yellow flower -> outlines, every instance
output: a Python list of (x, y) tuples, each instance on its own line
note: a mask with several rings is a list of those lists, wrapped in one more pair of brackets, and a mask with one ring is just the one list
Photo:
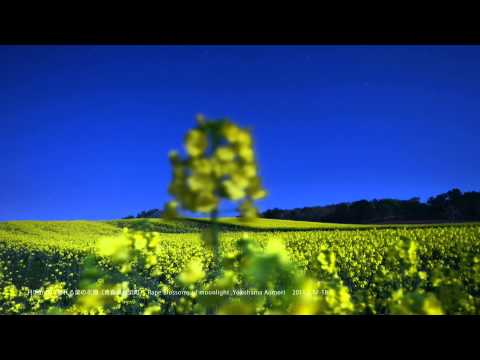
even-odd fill
[(156, 234), (151, 240), (149, 243), (149, 247), (151, 248), (155, 248), (159, 245), (161, 240), (160, 236)]
[(148, 306), (144, 311), (144, 315), (154, 315), (161, 314), (161, 306), (159, 305), (151, 305), (153, 306)]
[(151, 255), (148, 255), (146, 260), (147, 266), (148, 267), (150, 267), (157, 264), (157, 257), (153, 254), (149, 254)]
[(54, 283), (56, 284), (49, 285), (45, 290), (43, 294), (44, 300), (54, 302), (58, 300), (62, 294), (62, 292), (64, 289), (64, 283)]
[(140, 234), (135, 234), (134, 237), (135, 243), (134, 245), (136, 250), (142, 250), (146, 248), (147, 242), (146, 238)]
[(7, 285), (3, 290), (3, 295), (6, 300), (11, 300), (15, 298), (18, 294), (18, 291), (15, 285)]
[(243, 167), (243, 173), (246, 177), (251, 178), (255, 177), (257, 174), (256, 168), (253, 164), (249, 164)]
[(222, 182), (222, 183), (224, 187), (225, 191), (230, 199), (233, 200), (238, 200), (244, 197), (245, 196), (245, 192), (243, 188), (239, 186), (231, 180), (226, 180)]
[(418, 275), (421, 280), (426, 280), (427, 278), (427, 273), (423, 271), (419, 271), (421, 272), (418, 272)]
[(130, 263), (126, 263), (125, 265), (124, 263), (120, 269), (120, 272), (126, 274), (132, 271), (132, 264)]
[(229, 147), (228, 147), (222, 146), (224, 147), (219, 147), (216, 151), (215, 156), (221, 161), (227, 162), (231, 161), (235, 158), (235, 154), (233, 150)]
[(291, 313), (298, 315), (312, 315), (316, 313), (318, 309), (318, 298), (315, 294), (315, 290), (317, 289), (317, 285), (315, 281), (307, 278), (303, 282), (301, 289), (302, 290), (301, 295), (298, 296), (297, 303), (294, 304)]
[(232, 174), (231, 179), (235, 184), (237, 186), (243, 189), (247, 188), (249, 184), (249, 179), (239, 172), (235, 172), (237, 173)]
[(251, 147), (249, 146), (241, 146), (239, 149), (239, 156), (244, 160), (247, 162), (252, 162), (254, 159), (254, 153)]
[(209, 175), (212, 171), (214, 167), (213, 161), (211, 159), (203, 158), (196, 158), (192, 160), (192, 171), (195, 173), (202, 175)]
[(218, 200), (212, 193), (208, 192), (201, 192), (196, 199), (195, 206), (196, 210), (202, 212), (210, 212), (217, 208), (218, 204)]
[(238, 138), (240, 130), (238, 127), (231, 123), (225, 123), (222, 129), (223, 136), (231, 143), (234, 143), (238, 141)]
[(258, 177), (256, 177), (250, 180), (250, 184), (247, 192), (251, 197), (254, 200), (258, 200), (263, 198), (267, 195), (266, 191), (262, 188), (262, 186)]
[(196, 129), (192, 129), (187, 135), (185, 141), (185, 147), (187, 152), (190, 156), (195, 157), (202, 155), (208, 146), (208, 141), (207, 137), (205, 133)]
[(108, 257), (112, 257), (118, 261), (127, 260), (129, 255), (128, 248), (130, 244), (130, 240), (125, 236), (117, 236), (115, 237), (105, 237), (101, 238), (98, 242), (97, 248), (99, 255)]
[(198, 175), (194, 174), (187, 179), (187, 184), (190, 190), (194, 191), (195, 192), (202, 190), (203, 191), (212, 191), (214, 188), (214, 184), (211, 178), (207, 176)]
[(433, 294), (429, 294), (425, 299), (423, 303), (423, 311), (424, 311), (426, 315), (443, 315), (444, 313), (441, 306), (439, 302)]
[(241, 144), (246, 146), (250, 146), (251, 144), (251, 137), (249, 132), (245, 130), (240, 130), (237, 136), (237, 141)]
[(188, 285), (193, 284), (201, 280), (205, 277), (205, 273), (203, 270), (201, 261), (198, 259), (194, 259), (190, 261), (185, 270), (179, 275), (179, 281), (185, 285)]
[(268, 242), (265, 247), (265, 254), (278, 256), (279, 260), (283, 263), (288, 263), (289, 261), (289, 257), (285, 245), (283, 241), (277, 238), (272, 237), (268, 241)]

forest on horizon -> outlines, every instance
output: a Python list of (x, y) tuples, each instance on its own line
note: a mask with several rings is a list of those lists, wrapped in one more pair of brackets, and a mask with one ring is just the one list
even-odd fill
[[(264, 218), (290, 220), (323, 222), (346, 223), (384, 223), (407, 222), (441, 222), (464, 221), (480, 221), (480, 192), (473, 191), (469, 192), (463, 192), (459, 189), (455, 188), (447, 192), (429, 198), (426, 202), (422, 202), (418, 196), (407, 200), (392, 199), (388, 198), (384, 199), (362, 200), (334, 204), (322, 206), (306, 207), (290, 209), (283, 209), (275, 208), (266, 210), (259, 215)], [(131, 215), (124, 218), (159, 218), (163, 216), (163, 211), (156, 208), (139, 212), (135, 217)]]
[(351, 202), (346, 202), (323, 206), (307, 207), (291, 209), (269, 209), (260, 215), (265, 218), (342, 223), (384, 223), (407, 222), (441, 222), (464, 221), (480, 221), (480, 191), (463, 192), (456, 188), (444, 193), (431, 197), (425, 202), (421, 202), (419, 196), (407, 200), (387, 199), (362, 200)]

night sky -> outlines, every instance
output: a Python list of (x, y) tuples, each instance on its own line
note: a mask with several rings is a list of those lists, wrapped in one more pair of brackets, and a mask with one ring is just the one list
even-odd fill
[[(195, 115), (200, 112), (211, 118), (228, 117), (242, 125), (252, 127), (259, 161), (260, 173), (269, 196), (258, 204), (262, 210), (273, 207), (290, 208), (386, 197), (404, 199), (420, 196), (422, 200), (455, 187), (465, 191), (480, 191), (480, 47), (442, 46), (284, 46), (0, 46), (0, 220), (113, 219), (161, 206), (170, 198), (166, 190), (171, 178), (168, 150), (181, 149), (185, 131), (195, 125)], [(223, 215), (233, 216), (233, 206), (226, 206)]]

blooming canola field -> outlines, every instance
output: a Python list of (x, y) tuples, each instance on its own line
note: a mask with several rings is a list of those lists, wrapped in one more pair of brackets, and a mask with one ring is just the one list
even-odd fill
[(162, 314), (166, 315), (199, 314), (480, 314), (480, 225), (475, 223), (438, 226), (373, 226), (328, 224), (260, 219), (247, 223), (234, 219), (220, 219), (220, 268), (214, 267), (214, 253), (209, 243), (210, 227), (208, 221), (197, 219), (170, 220), (154, 219), (135, 219), (110, 221), (0, 222), (0, 314)]

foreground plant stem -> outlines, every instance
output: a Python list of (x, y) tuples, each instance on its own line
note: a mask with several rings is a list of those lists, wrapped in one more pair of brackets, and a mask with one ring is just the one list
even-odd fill
[(220, 242), (219, 235), (218, 208), (211, 212), (211, 224), (212, 236), (213, 254), (214, 254), (212, 271), (211, 275), (211, 279), (213, 279), (219, 275), (220, 275), (222, 269), (221, 268)]

